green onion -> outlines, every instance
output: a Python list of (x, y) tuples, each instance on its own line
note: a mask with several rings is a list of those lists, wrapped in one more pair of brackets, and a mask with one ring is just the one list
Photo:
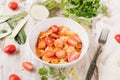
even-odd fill
[[(16, 27), (20, 20), (24, 18), (28, 13), (24, 11), (25, 12), (20, 13), (16, 15), (15, 15), (6, 22), (9, 24), (9, 25), (11, 29), (14, 29)], [(24, 30), (24, 29), (23, 27), (17, 35), (16, 34), (15, 41), (20, 44), (24, 44), (26, 41), (26, 34)]]

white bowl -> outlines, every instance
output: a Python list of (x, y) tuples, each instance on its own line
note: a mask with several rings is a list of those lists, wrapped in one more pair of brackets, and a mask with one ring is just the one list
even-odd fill
[[(33, 27), (35, 27), (31, 32), (30, 36), (29, 37), (29, 44), (31, 51), (32, 49), (33, 54), (37, 60), (38, 60), (43, 63), (53, 67), (59, 68), (66, 67), (70, 66), (81, 60), (86, 53), (87, 50), (89, 46), (89, 40), (88, 35), (84, 28), (79, 24), (72, 20), (67, 18), (57, 17), (53, 17), (55, 18), (49, 18), (39, 22), (38, 24)], [(51, 25), (55, 25), (53, 24), (58, 25), (62, 25), (67, 26), (71, 30), (78, 34), (82, 42), (82, 47), (81, 54), (77, 60), (67, 63), (63, 64), (52, 64), (44, 61), (40, 59), (36, 56), (36, 51), (35, 47), (37, 42), (38, 37), (40, 33), (41, 32), (45, 31), (49, 29)]]

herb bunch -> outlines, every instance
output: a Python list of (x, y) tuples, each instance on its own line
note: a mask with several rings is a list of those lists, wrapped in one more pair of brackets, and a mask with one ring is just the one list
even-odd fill
[(104, 6), (100, 4), (100, 0), (61, 0), (61, 7), (64, 9), (66, 9), (66, 11), (64, 15), (67, 17), (72, 16), (70, 15), (74, 15), (78, 17), (90, 18), (95, 17), (99, 14), (103, 14), (106, 13), (107, 10), (104, 9), (107, 9), (105, 5)]

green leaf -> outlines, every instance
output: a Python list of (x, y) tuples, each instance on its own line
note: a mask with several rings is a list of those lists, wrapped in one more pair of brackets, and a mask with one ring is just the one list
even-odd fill
[(69, 0), (70, 3), (75, 5), (79, 4), (80, 0)]
[(24, 44), (26, 41), (26, 35), (24, 29), (22, 28), (21, 30), (15, 38), (16, 41), (20, 44)]
[(56, 74), (55, 73), (55, 71), (53, 67), (49, 67), (50, 73), (52, 75)]
[(61, 0), (61, 8), (69, 9), (70, 8), (69, 4), (71, 4), (67, 1), (69, 0)]
[(38, 73), (41, 75), (47, 75), (48, 73), (47, 69), (44, 67), (42, 68), (40, 68)]
[(41, 76), (41, 80), (48, 80), (47, 76)]
[(10, 19), (10, 20), (7, 21), (7, 22), (9, 25), (11, 29), (15, 29), (14, 28), (17, 24), (19, 22), (14, 21)]

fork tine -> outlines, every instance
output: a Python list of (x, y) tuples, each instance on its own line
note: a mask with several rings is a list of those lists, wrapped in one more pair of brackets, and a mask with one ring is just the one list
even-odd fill
[(109, 31), (108, 29), (107, 29), (103, 39), (106, 43), (108, 37)]
[(101, 33), (98, 41), (101, 43), (105, 44), (107, 40), (109, 32), (109, 29), (105, 29), (107, 28), (103, 29)]
[(104, 38), (103, 37), (103, 31), (104, 33), (103, 28), (99, 37), (98, 42), (100, 42), (100, 39)]

